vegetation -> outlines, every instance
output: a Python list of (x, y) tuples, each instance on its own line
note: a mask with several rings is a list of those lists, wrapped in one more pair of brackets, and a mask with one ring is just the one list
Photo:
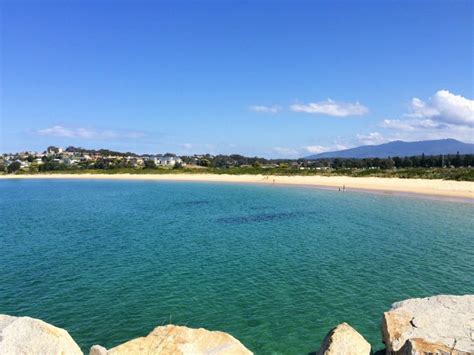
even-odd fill
[[(84, 173), (105, 174), (168, 174), (172, 173), (193, 174), (209, 173), (214, 174), (222, 174), (301, 175), (306, 176), (315, 175), (330, 176), (339, 175), (357, 177), (371, 176), (376, 177), (417, 178), (474, 181), (474, 155), (464, 155), (456, 154), (440, 156), (422, 156), (405, 157), (358, 159), (323, 159), (313, 160), (267, 159), (256, 157), (247, 157), (240, 155), (217, 155), (183, 156), (175, 160), (175, 164), (170, 166), (157, 165), (154, 159), (147, 155), (140, 156), (130, 153), (121, 153), (104, 150), (95, 151), (71, 147), (65, 149), (78, 154), (91, 154), (96, 155), (94, 159), (85, 160), (77, 158), (74, 164), (67, 164), (68, 160), (54, 151), (56, 147), (48, 147), (54, 153), (42, 157), (39, 163), (31, 155), (24, 158), (30, 165), (26, 168), (22, 168), (22, 164), (18, 161), (14, 161), (7, 165), (0, 161), (0, 173), (30, 174), (41, 173), (61, 173), (80, 174)], [(176, 157), (171, 152), (163, 156)]]
[[(40, 166), (39, 173), (47, 172), (52, 174), (57, 173), (80, 174), (174, 174), (178, 173), (183, 174), (202, 174), (206, 173), (210, 174), (249, 175), (262, 175), (289, 176), (293, 175), (304, 176), (341, 176), (364, 177), (412, 178), (435, 179), (466, 181), (474, 181), (474, 168), (408, 168), (384, 170), (385, 169), (349, 169), (303, 170), (289, 167), (281, 168), (243, 167), (219, 168), (203, 168), (199, 169), (186, 167), (174, 167), (173, 169), (160, 167), (139, 169), (135, 168), (84, 169), (78, 168), (60, 168), (57, 164), (47, 167), (51, 170), (46, 170)], [(18, 171), (17, 174), (33, 174), (37, 172)]]
[(7, 171), (8, 173), (12, 173), (17, 171), (20, 170), (22, 164), (16, 161), (9, 165), (8, 164)]

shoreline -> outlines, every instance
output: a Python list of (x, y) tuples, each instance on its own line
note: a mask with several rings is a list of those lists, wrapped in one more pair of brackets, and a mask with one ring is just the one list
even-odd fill
[(0, 179), (75, 179), (98, 180), (127, 180), (160, 181), (207, 182), (232, 183), (252, 183), (256, 184), (296, 186), (338, 190), (344, 186), (347, 191), (356, 191), (427, 197), (474, 202), (474, 182), (445, 180), (388, 178), (372, 177), (326, 176), (282, 176), (207, 174), (149, 174), (145, 175), (121, 174), (48, 174), (26, 175), (8, 175), (0, 176)]

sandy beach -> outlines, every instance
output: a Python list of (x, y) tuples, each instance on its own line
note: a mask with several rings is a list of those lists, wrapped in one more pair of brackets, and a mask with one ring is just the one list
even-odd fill
[(183, 174), (159, 174), (153, 175), (109, 174), (82, 174), (78, 175), (66, 174), (40, 174), (36, 175), (16, 175), (0, 176), (0, 179), (90, 179), (113, 180), (140, 180), (163, 181), (190, 181), (234, 183), (251, 183), (276, 185), (295, 185), (333, 189), (337, 190), (345, 186), (346, 190), (363, 190), (384, 193), (413, 194), (436, 197), (474, 200), (474, 182), (464, 181), (435, 180), (423, 179), (408, 179), (365, 177), (329, 176), (274, 176), (252, 175)]

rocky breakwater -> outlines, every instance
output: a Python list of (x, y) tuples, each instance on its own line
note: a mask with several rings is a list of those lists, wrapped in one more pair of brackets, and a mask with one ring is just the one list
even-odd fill
[[(386, 347), (385, 351), (387, 355), (426, 355), (431, 354), (448, 355), (461, 355), (474, 354), (474, 295), (456, 296), (442, 295), (419, 299), (411, 299), (393, 304), (391, 310), (383, 314), (381, 327), (382, 337)], [(207, 354), (220, 355), (248, 355), (253, 353), (231, 335), (222, 332), (188, 328), (183, 326), (168, 325), (157, 327), (146, 336), (134, 339), (110, 349), (97, 345), (91, 346), (90, 355), (130, 355), (134, 354), (187, 355)], [(82, 354), (80, 348), (66, 331), (39, 320), (27, 317), (14, 317), (0, 314), (0, 354), (46, 354), (51, 355)], [(371, 346), (356, 330), (346, 323), (342, 323), (328, 333), (316, 354), (321, 355), (371, 355)]]
[[(90, 350), (90, 355), (130, 355), (134, 354), (161, 355), (193, 355), (202, 354), (225, 355), (249, 355), (253, 354), (236, 339), (227, 333), (202, 329), (194, 329), (182, 326), (168, 325), (156, 328), (145, 337), (136, 338), (108, 350), (102, 346), (94, 345)], [(0, 355), (32, 354), (53, 355), (84, 355), (81, 350), (66, 330), (58, 328), (43, 321), (28, 317), (17, 317), (6, 315), (0, 315)]]

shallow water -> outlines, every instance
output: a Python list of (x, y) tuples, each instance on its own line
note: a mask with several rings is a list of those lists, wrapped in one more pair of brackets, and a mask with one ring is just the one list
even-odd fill
[(330, 328), (344, 321), (348, 322), (367, 338), (376, 350), (382, 347), (379, 328), (381, 314), (395, 301), (438, 294), (457, 294), (474, 293), (474, 205), (470, 204), (353, 192), (340, 192), (294, 187), (146, 181), (2, 180), (0, 184), (0, 313), (33, 316), (67, 329), (85, 352), (93, 343), (111, 347), (135, 337), (145, 335), (157, 325), (172, 323), (229, 332), (257, 354), (306, 354), (317, 349), (324, 336)]

